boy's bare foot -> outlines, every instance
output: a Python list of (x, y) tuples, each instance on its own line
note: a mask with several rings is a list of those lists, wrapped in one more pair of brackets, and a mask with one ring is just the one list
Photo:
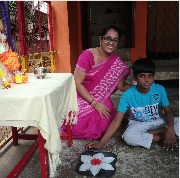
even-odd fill
[(153, 139), (152, 142), (162, 142), (164, 139), (164, 135), (162, 134), (157, 135), (159, 134), (155, 135), (153, 135)]
[(155, 135), (161, 135), (165, 133), (166, 128), (164, 126), (163, 128), (159, 128), (154, 130), (148, 130), (147, 133)]
[[(161, 128), (154, 130), (148, 130), (147, 133), (153, 134), (153, 138), (152, 142), (163, 142), (164, 140), (164, 134), (166, 130), (166, 128), (164, 127), (162, 128)], [(180, 137), (176, 136), (176, 142), (177, 142), (174, 146), (174, 147), (178, 147), (179, 146), (178, 142), (179, 144), (179, 138)], [(164, 146), (164, 148), (168, 151), (169, 150), (173, 151), (173, 146), (171, 149), (167, 148)]]
[(148, 130), (147, 133), (152, 134), (153, 134), (153, 138), (152, 142), (162, 142), (164, 139), (164, 134), (166, 129), (164, 126), (163, 128), (159, 128), (154, 130)]

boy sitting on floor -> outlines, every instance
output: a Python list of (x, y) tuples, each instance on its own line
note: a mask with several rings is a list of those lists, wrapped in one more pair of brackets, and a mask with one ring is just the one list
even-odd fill
[[(119, 127), (127, 109), (130, 109), (130, 113), (128, 126), (123, 135), (123, 138), (128, 145), (137, 146), (142, 146), (146, 148), (150, 148), (152, 142), (158, 142), (163, 141), (165, 149), (169, 150), (169, 149), (173, 150), (174, 145), (177, 143), (177, 139), (176, 135), (179, 136), (179, 118), (174, 118), (173, 114), (170, 108), (168, 98), (165, 89), (162, 85), (156, 84), (154, 83), (155, 67), (154, 63), (150, 60), (145, 58), (141, 58), (133, 63), (132, 70), (133, 68), (133, 76), (137, 84), (131, 87), (126, 91), (125, 91), (120, 99), (117, 115), (111, 123), (106, 132), (100, 141), (96, 142), (92, 141), (86, 144), (87, 149), (90, 148), (100, 149), (113, 135)], [(162, 106), (165, 114), (165, 120), (160, 117), (158, 107), (159, 105)]]

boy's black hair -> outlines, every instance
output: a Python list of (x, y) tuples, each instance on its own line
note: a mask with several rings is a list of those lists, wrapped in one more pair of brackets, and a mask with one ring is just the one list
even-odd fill
[(135, 76), (136, 76), (140, 73), (152, 73), (154, 76), (155, 72), (155, 65), (152, 60), (145, 58), (141, 58), (137, 60), (133, 63), (132, 68), (134, 77)]
[(107, 26), (103, 28), (103, 29), (100, 34), (100, 38), (101, 37), (106, 35), (108, 31), (112, 29), (118, 33), (119, 37), (120, 40), (120, 35), (121, 35), (120, 31), (118, 27), (112, 24), (111, 24)]

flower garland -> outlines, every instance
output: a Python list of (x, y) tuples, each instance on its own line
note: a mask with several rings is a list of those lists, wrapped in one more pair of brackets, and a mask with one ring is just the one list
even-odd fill
[(8, 70), (13, 71), (17, 71), (19, 69), (20, 65), (18, 59), (18, 54), (14, 52), (13, 53), (11, 49), (7, 50), (9, 51), (4, 52), (1, 54), (0, 55), (0, 61)]

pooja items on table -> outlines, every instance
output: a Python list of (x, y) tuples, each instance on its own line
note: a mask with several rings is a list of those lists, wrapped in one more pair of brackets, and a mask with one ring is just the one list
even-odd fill
[(2, 81), (4, 88), (10, 88), (11, 87), (2, 69), (1, 68), (0, 66), (0, 78)]
[(6, 88), (10, 88), (10, 86), (9, 82), (13, 82), (19, 84), (27, 82), (28, 78), (26, 71), (26, 69), (21, 69), (23, 70), (19, 71), (20, 65), (18, 58), (19, 58), (18, 54), (14, 52), (10, 49), (9, 48), (8, 44), (6, 42), (6, 35), (3, 34), (5, 33), (0, 32), (0, 78), (2, 81), (3, 86)]
[(47, 76), (47, 68), (45, 67), (38, 67), (34, 69), (34, 73), (37, 77), (37, 79), (42, 78), (42, 79), (45, 78), (46, 74)]
[(19, 84), (24, 83), (26, 83), (28, 80), (28, 74), (26, 73), (26, 69), (23, 69), (20, 71), (15, 72), (15, 75), (11, 77), (11, 82)]

